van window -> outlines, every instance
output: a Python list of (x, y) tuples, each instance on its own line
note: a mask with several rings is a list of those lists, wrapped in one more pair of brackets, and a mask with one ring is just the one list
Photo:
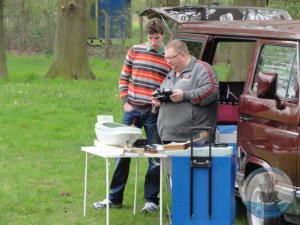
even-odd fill
[(198, 59), (199, 58), (202, 46), (202, 42), (200, 40), (198, 41), (194, 41), (193, 39), (193, 41), (181, 39), (181, 41), (182, 41), (187, 45), (190, 55), (191, 55)]
[(228, 41), (230, 40), (222, 41), (220, 40), (217, 45), (213, 61), (213, 66), (217, 73), (220, 82), (245, 82), (248, 70), (254, 50), (255, 46), (255, 42), (245, 41)]
[(252, 89), (255, 93), (257, 89), (257, 77), (260, 72), (277, 73), (277, 94), (280, 98), (285, 99), (289, 99), (293, 100), (298, 98), (297, 91), (297, 69), (296, 52), (296, 48), (293, 46), (266, 45), (265, 45), (264, 45), (261, 51), (259, 58), (258, 63), (255, 74)]
[(219, 81), (218, 115), (218, 124), (237, 124), (239, 115), (238, 110), (239, 98), (243, 91), (245, 79), (246, 79), (247, 73), (255, 47), (255, 41), (251, 40), (241, 40), (223, 39), (222, 37), (219, 39), (215, 39), (213, 48), (216, 47), (212, 62), (212, 64), (217, 73)]

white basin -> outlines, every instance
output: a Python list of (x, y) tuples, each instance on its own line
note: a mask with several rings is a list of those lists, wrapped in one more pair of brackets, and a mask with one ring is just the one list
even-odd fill
[(95, 130), (98, 141), (101, 143), (114, 146), (123, 147), (125, 147), (127, 140), (129, 144), (131, 144), (138, 138), (142, 135), (142, 131), (140, 128), (132, 127), (120, 124), (121, 123), (112, 122), (111, 118), (100, 119), (98, 116), (98, 121), (95, 125)]

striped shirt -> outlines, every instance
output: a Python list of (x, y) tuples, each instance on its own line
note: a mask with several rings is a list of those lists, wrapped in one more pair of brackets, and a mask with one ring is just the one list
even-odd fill
[(155, 89), (160, 87), (160, 85), (163, 81), (170, 70), (170, 66), (166, 62), (164, 58), (164, 52), (162, 55), (154, 50), (147, 50), (147, 46), (145, 42), (144, 44), (134, 45), (129, 51), (126, 57), (124, 62), (123, 67), (119, 81), (119, 86), (120, 98), (123, 104), (129, 102), (135, 108), (139, 108), (142, 112), (144, 108), (147, 110), (151, 109), (152, 103), (151, 96), (152, 98), (152, 93)]

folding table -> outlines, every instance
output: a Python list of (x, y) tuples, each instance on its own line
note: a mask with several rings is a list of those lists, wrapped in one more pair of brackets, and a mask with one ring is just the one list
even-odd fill
[[(136, 165), (135, 184), (134, 201), (133, 214), (137, 213), (136, 212), (136, 204), (137, 186), (138, 174), (139, 162), (139, 158), (165, 158), (168, 156), (163, 153), (154, 154), (144, 153), (144, 154), (129, 152), (124, 152), (123, 148), (116, 147), (98, 143), (97, 146), (82, 147), (81, 150), (86, 153), (85, 166), (85, 173), (84, 196), (84, 209), (83, 207), (84, 216), (86, 216), (86, 211), (87, 189), (87, 183), (88, 161), (88, 154), (99, 156), (105, 159), (106, 163), (106, 198), (109, 199), (109, 165), (110, 167), (109, 160), (111, 158), (136, 158), (137, 160)], [(162, 176), (163, 160), (160, 160), (160, 225), (162, 225), (162, 210), (163, 206), (162, 203), (163, 199), (162, 188)], [(107, 205), (106, 210), (106, 224), (109, 225), (109, 205)]]

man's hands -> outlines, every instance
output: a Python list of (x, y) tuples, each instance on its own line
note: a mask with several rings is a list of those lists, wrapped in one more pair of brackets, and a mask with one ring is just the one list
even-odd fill
[(127, 112), (129, 112), (133, 110), (133, 107), (127, 102), (122, 106), (124, 107), (124, 111)]
[[(174, 90), (172, 95), (170, 95), (170, 100), (173, 102), (179, 102), (183, 100), (183, 91), (180, 89), (176, 89), (175, 92)], [(157, 107), (159, 107), (161, 104), (161, 102), (157, 99), (153, 97), (152, 98), (152, 104)]]
[(174, 90), (172, 95), (170, 95), (170, 97), (171, 101), (176, 102), (181, 102), (183, 99), (183, 91), (181, 89), (177, 89), (175, 90)]
[[(177, 89), (172, 93), (174, 94), (170, 95), (170, 99), (171, 101), (176, 103), (177, 102), (181, 102), (183, 99), (183, 91), (181, 89)], [(123, 105), (125, 113), (126, 112), (129, 112), (133, 110), (133, 107), (127, 102)], [(152, 102), (153, 106), (158, 107), (162, 106), (161, 105), (161, 101), (160, 101), (154, 97), (152, 97)]]
[(162, 104), (161, 103), (159, 100), (154, 97), (152, 97), (152, 102), (153, 106), (158, 107)]

